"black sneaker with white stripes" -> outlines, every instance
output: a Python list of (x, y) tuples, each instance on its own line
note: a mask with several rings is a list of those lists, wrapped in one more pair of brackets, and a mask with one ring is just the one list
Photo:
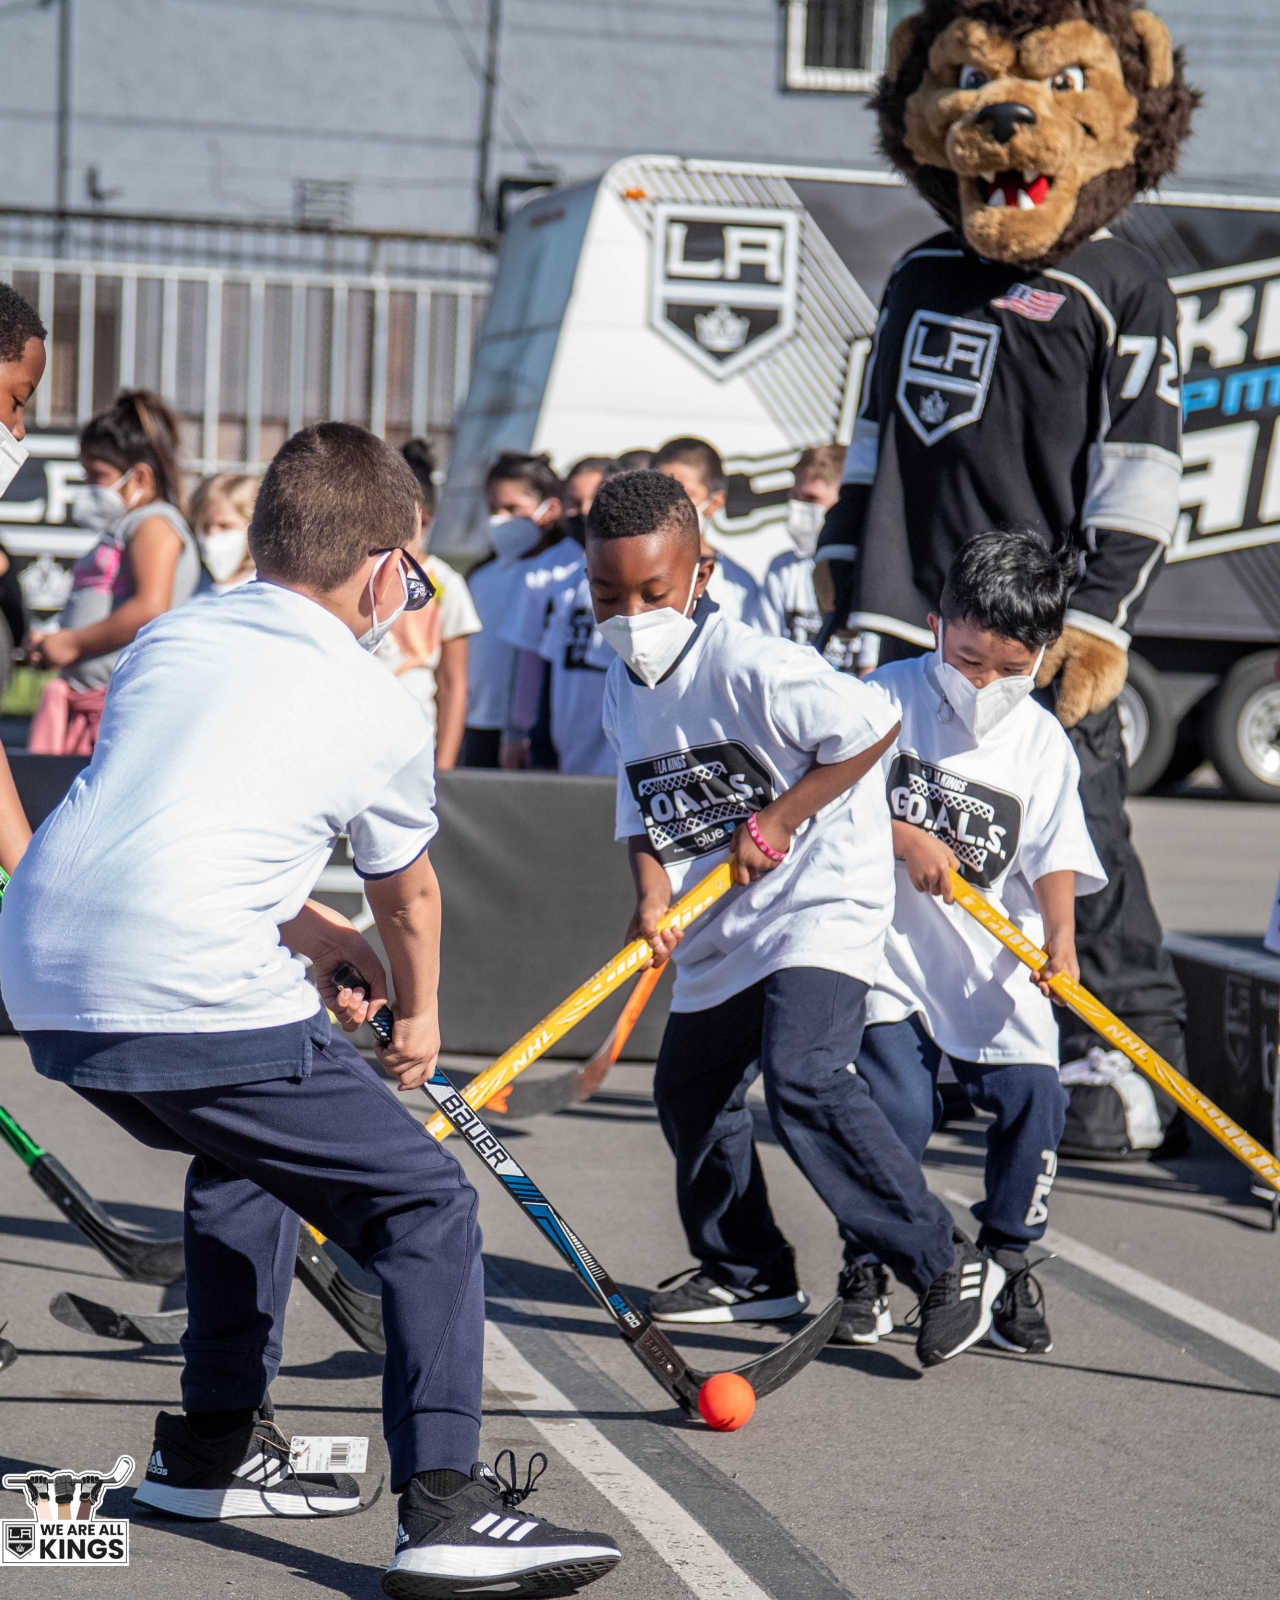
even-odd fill
[(1027, 1260), (1026, 1252), (997, 1250), (992, 1252), (993, 1258), (1006, 1271), (1006, 1282), (994, 1304), (989, 1340), (1000, 1348), (1017, 1353), (1048, 1354), (1053, 1348), (1052, 1336), (1044, 1314), (1044, 1293)]
[(152, 1450), (145, 1477), (134, 1494), (134, 1502), (172, 1515), (197, 1520), (217, 1520), (247, 1517), (316, 1517), (344, 1513), (360, 1507), (359, 1486), (346, 1474), (297, 1475), (291, 1465), (289, 1441), (269, 1419), (250, 1422), (217, 1439), (203, 1439), (192, 1430), (185, 1416), (161, 1412), (157, 1416)]
[(837, 1291), (843, 1302), (841, 1318), (831, 1337), (830, 1343), (842, 1345), (870, 1345), (893, 1331), (893, 1319), (888, 1307), (888, 1276), (882, 1265), (874, 1261), (857, 1261), (847, 1265), (841, 1273)]
[(504, 1451), (496, 1460), (500, 1470), (505, 1457), (512, 1459), (510, 1480), (483, 1463), (474, 1464), (469, 1480), (458, 1472), (423, 1472), (414, 1477), (401, 1495), (395, 1555), (381, 1582), (384, 1592), (394, 1600), (447, 1600), (472, 1594), (549, 1597), (568, 1596), (609, 1573), (621, 1560), (620, 1552), (607, 1536), (564, 1529), (518, 1510), (546, 1466), (546, 1457), (539, 1452), (530, 1459), (524, 1488), (516, 1488), (514, 1452)]
[(969, 1348), (986, 1334), (992, 1325), (992, 1307), (1006, 1280), (1005, 1269), (978, 1249), (964, 1234), (957, 1229), (953, 1235), (955, 1253), (952, 1266), (931, 1284), (921, 1303), (917, 1355), (923, 1367), (939, 1365)]
[(759, 1281), (747, 1289), (730, 1288), (701, 1271), (673, 1289), (661, 1288), (648, 1299), (647, 1312), (654, 1320), (662, 1323), (699, 1324), (788, 1319), (799, 1314), (808, 1303), (808, 1297), (798, 1288), (792, 1264), (788, 1261), (786, 1267), (775, 1274), (772, 1282)]

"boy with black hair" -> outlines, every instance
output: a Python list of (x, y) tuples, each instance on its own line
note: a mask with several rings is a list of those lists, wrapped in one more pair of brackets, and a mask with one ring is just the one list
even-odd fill
[[(876, 767), (896, 733), (897, 715), (885, 698), (792, 641), (764, 638), (720, 612), (706, 597), (712, 561), (701, 553), (696, 511), (676, 480), (641, 470), (603, 484), (588, 520), (587, 563), (598, 627), (618, 655), (606, 678), (604, 724), (619, 761), (617, 836), (628, 841), (638, 903), (628, 935), (648, 938), (658, 959), (674, 958), (678, 978), (653, 1086), (661, 1123), (676, 1160), (677, 1199), (697, 1272), (691, 1281), (651, 1297), (648, 1311), (661, 1322), (698, 1324), (791, 1317), (804, 1306), (792, 1250), (773, 1219), (744, 1100), (758, 1069), (777, 1137), (835, 1215), (846, 1240), (869, 1241), (919, 1291), (924, 1303), (918, 1350), (926, 1366), (949, 1358), (984, 1333), (1004, 1273), (962, 1238), (859, 1076), (849, 1071), (892, 912), (893, 876), (889, 814)], [(727, 855), (738, 885), (682, 937), (656, 928), (672, 898)]]
[(679, 437), (666, 442), (653, 457), (653, 469), (675, 478), (686, 491), (698, 515), (702, 559), (716, 562), (707, 590), (711, 600), (728, 616), (754, 627), (758, 625), (758, 587), (754, 578), (745, 568), (711, 544), (708, 535), (716, 516), (727, 504), (727, 485), (722, 460), (718, 452), (706, 441), (692, 437)]
[[(478, 1456), (484, 1306), (476, 1195), (458, 1165), (330, 1024), (297, 956), (312, 958), (321, 995), (353, 1026), (389, 997), (385, 974), (371, 947), (342, 919), (305, 899), (340, 832), (346, 833), (389, 959), (398, 1015), (382, 1063), (402, 1092), (422, 1085), (438, 1058), (439, 890), (427, 852), (436, 831), (431, 737), (423, 711), (371, 654), (400, 611), (427, 603), (432, 589), (408, 550), (419, 530), (419, 491), (408, 465), (384, 442), (354, 425), (329, 422), (292, 436), (266, 471), (249, 536), (260, 580), (161, 616), (120, 657), (93, 757), (18, 864), (0, 920), (0, 980), (39, 1073), (68, 1085), (147, 1146), (189, 1153), (185, 1224), (188, 1306), (182, 1415), (160, 1414), (139, 1502), (188, 1518), (331, 1515), (359, 1508), (358, 1486), (346, 1475), (297, 1476), (286, 1439), (261, 1412), (278, 1365), (301, 1215), (380, 1277), (387, 1344), (383, 1418), (401, 1521), (386, 1591), (399, 1597), (469, 1594), (486, 1581), (514, 1592), (602, 1575), (619, 1559), (608, 1539), (562, 1531), (522, 1514), (519, 1544), (483, 1536), (506, 1516), (510, 1497)], [(347, 960), (363, 975), (368, 1002), (334, 988), (333, 973)]]
[[(884, 760), (898, 868), (897, 904), (871, 995), (856, 1069), (912, 1154), (921, 1159), (935, 1123), (936, 1079), (943, 1051), (976, 1106), (995, 1114), (987, 1134), (986, 1199), (973, 1208), (982, 1225), (977, 1244), (1004, 1269), (1008, 1279), (994, 1307), (990, 1338), (1004, 1349), (1041, 1353), (1052, 1348), (1040, 1294), (1027, 1266), (1027, 1247), (1043, 1235), (1068, 1096), (1057, 1081), (1058, 1037), (1047, 982), (1058, 971), (1079, 978), (1074, 939), (1074, 898), (1102, 889), (1107, 882), (1087, 829), (1078, 791), (1079, 764), (1064, 728), (1031, 694), (1041, 658), (1061, 633), (1075, 564), (1049, 551), (1035, 532), (980, 534), (961, 547), (948, 572), (938, 613), (928, 617), (938, 645), (930, 655), (886, 665), (871, 676), (901, 716), (901, 730)], [(840, 1342), (872, 1343), (888, 1326), (885, 1276), (870, 1245), (848, 1244), (841, 1286), (846, 1302)], [(1022, 965), (952, 901), (951, 870), (957, 870), (1050, 955), (1049, 964), (1029, 981)]]

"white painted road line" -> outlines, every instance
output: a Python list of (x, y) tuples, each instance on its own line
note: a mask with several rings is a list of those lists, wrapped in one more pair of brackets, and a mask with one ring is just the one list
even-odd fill
[[(1139, 1300), (1241, 1352), (1280, 1374), (1280, 1341), (1203, 1302), (1050, 1227), (1040, 1242), (1045, 1248), (1070, 1263)], [(946, 1198), (969, 1207), (978, 1196), (949, 1189), (943, 1191)]]
[(671, 1496), (575, 1409), (569, 1399), (532, 1366), (495, 1323), (485, 1322), (485, 1374), (532, 1423), (539, 1433), (631, 1523), (644, 1539), (699, 1600), (768, 1600), (768, 1596), (731, 1558), (709, 1533)]

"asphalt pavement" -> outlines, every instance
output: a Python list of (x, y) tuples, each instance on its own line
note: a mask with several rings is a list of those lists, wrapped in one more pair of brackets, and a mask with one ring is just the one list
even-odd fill
[[(915, 1361), (910, 1292), (894, 1290), (895, 1334), (865, 1352), (829, 1348), (731, 1436), (682, 1420), (540, 1235), (468, 1155), (482, 1203), (489, 1300), (485, 1452), (545, 1450), (551, 1461), (530, 1508), (558, 1521), (611, 1534), (625, 1553), (620, 1569), (591, 1590), (603, 1600), (790, 1600), (1024, 1597), (1273, 1596), (1278, 1542), (1269, 1459), (1280, 1407), (1280, 1244), (1241, 1167), (1200, 1139), (1185, 1160), (1098, 1165), (1063, 1163), (1051, 1203), (1052, 1259), (1041, 1270), (1056, 1346), (1046, 1358), (1014, 1358), (984, 1346), (926, 1375)], [(40, 1467), (109, 1468), (123, 1452), (145, 1466), (155, 1410), (178, 1407), (179, 1354), (76, 1334), (50, 1319), (48, 1299), (63, 1289), (134, 1312), (180, 1305), (182, 1292), (124, 1283), (63, 1219), (0, 1147), (0, 1317), (20, 1359), (0, 1375), (0, 1472)], [(388, 1490), (362, 1515), (328, 1522), (187, 1524), (134, 1515), (130, 1569), (2, 1574), (15, 1593), (153, 1596), (374, 1596), (392, 1547), (395, 1509)], [(620, 1065), (591, 1103), (510, 1134), (512, 1148), (619, 1282), (639, 1294), (689, 1263), (672, 1200), (670, 1161), (649, 1100), (649, 1068)], [(1158, 904), (1179, 931), (1260, 934), (1280, 862), (1280, 809), (1190, 799), (1136, 801), (1131, 808)], [(184, 1159), (142, 1150), (69, 1091), (35, 1077), (19, 1039), (0, 1040), (0, 1101), (123, 1222), (155, 1236), (179, 1232)], [(296, 1285), (274, 1401), (286, 1432), (370, 1435), (368, 1494), (387, 1470), (378, 1419), (380, 1361), (361, 1352)], [(833, 1293), (840, 1252), (830, 1216), (776, 1144), (757, 1103), (757, 1130), (776, 1214), (797, 1248), (804, 1283), (816, 1305)], [(928, 1153), (928, 1179), (962, 1219), (981, 1186), (983, 1122), (945, 1128)], [(746, 1327), (680, 1335), (690, 1361), (708, 1370), (747, 1361), (782, 1335)], [(129, 1517), (129, 1490), (109, 1493), (104, 1512)], [(22, 1497), (0, 1492), (0, 1516), (21, 1517)]]

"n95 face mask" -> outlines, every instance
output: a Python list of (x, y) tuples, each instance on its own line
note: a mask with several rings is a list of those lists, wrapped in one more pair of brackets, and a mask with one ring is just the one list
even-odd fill
[(21, 442), (16, 439), (7, 426), (0, 423), (0, 495), (6, 491), (29, 456), (29, 451)]
[(215, 582), (225, 582), (240, 568), (248, 553), (248, 528), (240, 529), (228, 529), (197, 536), (204, 563)]
[(697, 565), (684, 613), (667, 606), (631, 615), (618, 615), (598, 624), (598, 630), (637, 677), (650, 688), (654, 688), (678, 658), (696, 629), (696, 623), (686, 614), (692, 605), (698, 576)]
[(790, 498), (788, 502), (787, 530), (796, 552), (803, 557), (812, 556), (828, 512), (823, 507), (815, 503)]
[(536, 509), (532, 517), (515, 516), (504, 511), (491, 514), (489, 521), (490, 542), (499, 562), (505, 565), (512, 564), (533, 549), (543, 536), (543, 530), (535, 519), (545, 511), (548, 503), (545, 499)]
[(80, 527), (104, 535), (124, 518), (128, 509), (121, 491), (131, 474), (131, 468), (112, 486), (85, 484), (78, 487), (72, 493), (70, 504), (71, 519)]
[(1043, 646), (1029, 674), (998, 678), (980, 689), (952, 665), (943, 660), (943, 624), (939, 618), (936, 676), (944, 698), (938, 714), (941, 720), (951, 720), (942, 714), (945, 707), (957, 717), (979, 743), (1032, 692), (1044, 652)]

